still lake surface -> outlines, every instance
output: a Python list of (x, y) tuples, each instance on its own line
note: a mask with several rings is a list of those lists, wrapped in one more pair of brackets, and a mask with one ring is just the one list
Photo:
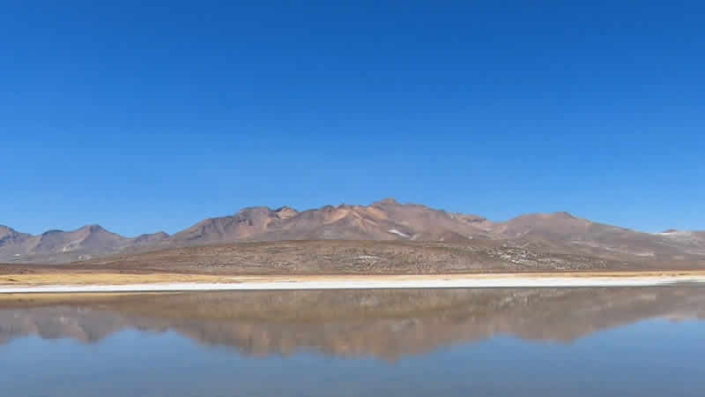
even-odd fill
[(407, 396), (660, 396), (705, 396), (705, 287), (663, 287), (651, 288), (571, 289), (493, 289), (379, 290), (199, 293), (109, 296), (71, 296), (49, 300), (24, 296), (21, 301), (0, 301), (0, 395), (5, 396)]

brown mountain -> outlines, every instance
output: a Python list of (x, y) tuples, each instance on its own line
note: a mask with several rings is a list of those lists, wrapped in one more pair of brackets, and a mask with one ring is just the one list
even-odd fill
[(480, 216), (447, 212), (415, 204), (401, 204), (392, 199), (385, 199), (367, 206), (355, 205), (326, 206), (300, 212), (288, 207), (273, 209), (262, 207), (245, 208), (234, 215), (207, 219), (171, 236), (163, 232), (128, 238), (112, 233), (96, 225), (86, 226), (71, 232), (51, 231), (36, 236), (20, 233), (6, 227), (0, 227), (0, 262), (45, 263), (62, 263), (99, 257), (119, 253), (138, 253), (169, 248), (243, 242), (299, 240), (353, 240), (437, 242), (471, 247), (502, 246), (528, 250), (536, 254), (549, 252), (557, 254), (589, 256), (618, 261), (699, 263), (705, 259), (705, 233), (671, 230), (661, 233), (651, 234), (589, 221), (564, 212), (523, 215), (505, 222), (492, 222)]
[(31, 235), (18, 232), (13, 229), (6, 226), (0, 225), (0, 247), (8, 247), (22, 244), (24, 242), (31, 237)]
[(257, 241), (337, 239), (350, 240), (419, 240), (442, 241), (447, 238), (458, 240), (467, 240), (477, 236), (488, 237), (489, 222), (478, 216), (452, 214), (427, 207), (413, 204), (402, 205), (391, 199), (386, 199), (368, 206), (348, 205), (330, 206), (299, 212), (287, 207), (274, 210), (264, 207), (246, 208), (232, 216), (208, 219), (174, 235), (169, 241), (179, 243), (209, 243), (235, 241)]
[(676, 232), (651, 234), (594, 222), (576, 217), (565, 212), (549, 214), (531, 214), (518, 217), (504, 223), (496, 224), (493, 230), (496, 238), (509, 240), (517, 243), (522, 242), (530, 247), (545, 247), (557, 252), (576, 253), (612, 258), (621, 258), (630, 257), (634, 259), (643, 258), (658, 260), (672, 260), (684, 256), (697, 255), (705, 255), (705, 240), (695, 238), (692, 232)]
[(266, 207), (253, 207), (244, 209), (232, 216), (206, 219), (187, 229), (171, 236), (170, 242), (178, 244), (209, 243), (235, 241), (260, 236), (277, 227), (289, 219), (297, 215), (297, 211), (288, 207), (272, 210)]
[(84, 260), (116, 253), (131, 248), (150, 246), (169, 237), (164, 233), (159, 233), (142, 235), (136, 238), (127, 238), (114, 233), (110, 232), (98, 225), (88, 225), (72, 231), (51, 230), (35, 236), (16, 232), (11, 229), (4, 227), (0, 228), (0, 261), (9, 262), (54, 263), (61, 263)]
[(29, 245), (32, 252), (39, 254), (51, 254), (57, 252), (62, 252), (81, 251), (85, 252), (111, 250), (124, 245), (127, 239), (123, 237), (108, 231), (97, 225), (88, 225), (74, 231), (66, 232), (56, 230), (48, 231), (39, 236), (34, 237), (29, 240)]

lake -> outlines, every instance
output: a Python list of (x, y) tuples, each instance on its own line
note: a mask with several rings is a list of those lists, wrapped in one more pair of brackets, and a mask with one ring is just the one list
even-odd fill
[(29, 296), (0, 300), (0, 391), (2, 396), (346, 396), (647, 396), (705, 396), (705, 288), (684, 286), (649, 288), (370, 290), (188, 293), (181, 294)]

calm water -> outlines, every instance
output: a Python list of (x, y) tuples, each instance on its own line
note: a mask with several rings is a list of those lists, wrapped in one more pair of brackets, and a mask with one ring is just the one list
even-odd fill
[(442, 290), (252, 292), (75, 298), (57, 302), (26, 300), (19, 302), (0, 301), (0, 396), (472, 396), (705, 396), (705, 289), (694, 287), (636, 289)]

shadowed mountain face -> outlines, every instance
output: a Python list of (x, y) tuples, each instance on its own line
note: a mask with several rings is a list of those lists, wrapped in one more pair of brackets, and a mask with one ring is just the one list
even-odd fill
[(705, 319), (705, 289), (697, 287), (618, 289), (405, 290), (359, 291), (230, 292), (224, 293), (99, 297), (84, 296), (77, 300), (50, 303), (29, 300), (0, 303), (0, 343), (31, 335), (49, 339), (71, 338), (88, 343), (96, 342), (114, 333), (131, 328), (155, 332), (173, 331), (201, 343), (230, 346), (247, 355), (289, 355), (301, 349), (313, 349), (326, 354), (340, 356), (374, 356), (391, 361), (407, 355), (423, 354), (444, 346), (483, 340), (499, 335), (508, 335), (528, 340), (568, 343), (596, 332), (654, 318), (663, 318), (672, 320)]
[(33, 236), (28, 234), (20, 233), (11, 228), (4, 226), (0, 225), (0, 247), (8, 247), (8, 250), (14, 247), (19, 247), (25, 242)]
[(231, 216), (207, 219), (171, 236), (164, 233), (147, 234), (134, 238), (122, 237), (95, 225), (69, 232), (51, 231), (35, 236), (20, 233), (0, 225), (0, 261), (26, 263), (63, 263), (120, 253), (127, 254), (169, 248), (239, 242), (295, 240), (354, 240), (438, 242), (471, 246), (503, 245), (541, 252), (584, 255), (619, 261), (697, 262), (705, 260), (705, 232), (670, 231), (656, 234), (642, 233), (627, 229), (596, 223), (562, 212), (550, 214), (529, 214), (504, 222), (495, 223), (479, 216), (453, 213), (413, 204), (401, 204), (392, 199), (385, 199), (368, 206), (352, 205), (329, 206), (300, 212), (288, 207), (273, 209), (262, 207), (246, 208)]
[(127, 238), (108, 231), (97, 225), (87, 225), (76, 230), (70, 231), (51, 230), (35, 236), (27, 234), (18, 233), (12, 229), (0, 225), (0, 262), (56, 263), (61, 263), (84, 260), (120, 252), (125, 250), (151, 246), (167, 239), (168, 235), (164, 233), (146, 234), (133, 238)]

